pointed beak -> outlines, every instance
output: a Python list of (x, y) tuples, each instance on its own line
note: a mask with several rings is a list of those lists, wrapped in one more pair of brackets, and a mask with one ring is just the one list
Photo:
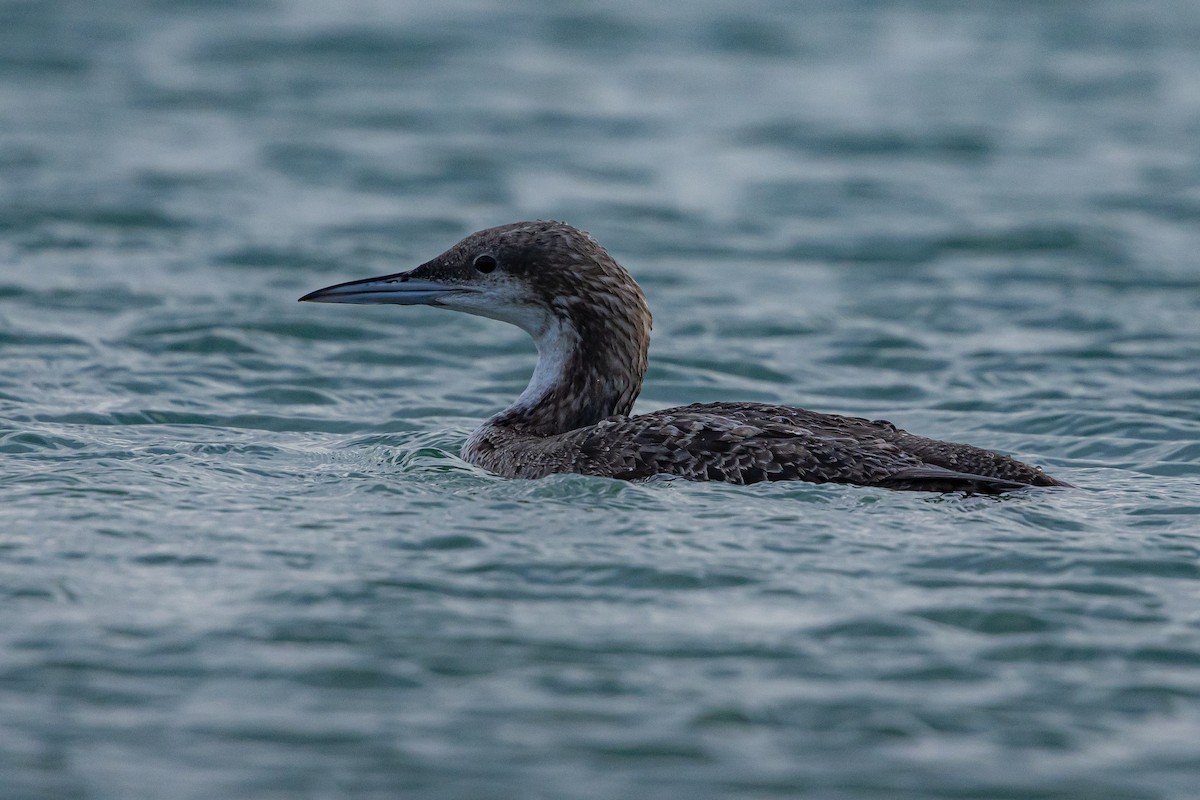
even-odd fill
[(396, 304), (403, 305), (436, 304), (439, 299), (451, 294), (473, 291), (470, 287), (411, 277), (410, 272), (340, 283), (317, 290), (299, 298), (299, 302), (313, 302), (367, 304)]

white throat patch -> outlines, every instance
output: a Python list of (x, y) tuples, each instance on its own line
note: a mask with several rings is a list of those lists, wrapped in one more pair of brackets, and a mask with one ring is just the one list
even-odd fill
[(547, 317), (540, 320), (540, 334), (535, 334), (534, 338), (538, 351), (538, 361), (528, 385), (512, 407), (532, 408), (555, 387), (563, 383), (571, 357), (578, 347), (580, 340), (578, 333), (569, 323), (547, 312), (542, 312)]

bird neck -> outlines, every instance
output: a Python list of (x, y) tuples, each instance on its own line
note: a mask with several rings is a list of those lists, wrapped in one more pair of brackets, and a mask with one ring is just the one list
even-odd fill
[(628, 415), (639, 392), (647, 366), (650, 325), (649, 312), (639, 291), (633, 305), (623, 314), (593, 313), (561, 303), (557, 313), (550, 316), (545, 326), (534, 334), (539, 356), (534, 372), (526, 389), (512, 405), (490, 420), (491, 425), (512, 428), (529, 435), (549, 436), (593, 425), (613, 415)]

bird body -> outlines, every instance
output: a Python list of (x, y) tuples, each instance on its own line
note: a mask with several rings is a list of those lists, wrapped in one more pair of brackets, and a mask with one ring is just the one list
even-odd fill
[(940, 441), (911, 434), (886, 421), (826, 414), (790, 407), (757, 403), (731, 402), (688, 405), (629, 417), (613, 416), (592, 425), (548, 437), (489, 422), (472, 434), (463, 450), (464, 459), (509, 477), (536, 478), (567, 472), (635, 480), (667, 475), (694, 481), (716, 480), (744, 485), (764, 481), (796, 480), (882, 486), (886, 488), (981, 492), (1002, 491), (1025, 487), (1062, 485), (1038, 469), (998, 453), (967, 445)]
[(535, 221), (479, 230), (436, 258), (408, 272), (339, 284), (303, 296), (302, 301), (434, 305), (510, 322), (529, 332), (540, 354), (528, 387), (513, 404), (487, 421), (469, 437), (463, 449), (463, 459), (509, 478), (538, 478), (557, 473), (576, 473), (632, 480), (668, 476), (697, 481), (715, 480), (740, 484), (784, 480), (844, 483), (910, 490), (994, 493), (1036, 486), (1068, 486), (1037, 468), (989, 450), (912, 435), (885, 421), (826, 414), (780, 405), (739, 402), (697, 404), (629, 416), (646, 372), (651, 315), (642, 292), (630, 274), (590, 236), (564, 223)]

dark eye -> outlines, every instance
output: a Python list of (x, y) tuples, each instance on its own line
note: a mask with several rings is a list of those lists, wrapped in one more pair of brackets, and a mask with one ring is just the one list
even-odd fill
[(487, 254), (476, 256), (473, 265), (479, 272), (487, 274), (492, 272), (496, 269), (498, 262), (494, 256)]

